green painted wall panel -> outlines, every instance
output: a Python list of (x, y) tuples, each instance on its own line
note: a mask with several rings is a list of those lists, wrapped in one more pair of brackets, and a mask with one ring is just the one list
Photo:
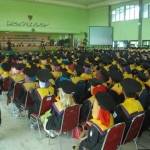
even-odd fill
[(109, 11), (108, 10), (108, 6), (100, 6), (102, 7), (91, 8), (88, 13), (89, 13), (89, 26), (108, 26), (108, 15)]
[(143, 24), (142, 35), (142, 39), (145, 40), (150, 40), (150, 19), (143, 19)]
[(118, 22), (112, 23), (114, 35), (114, 40), (138, 40), (138, 21), (136, 20), (132, 21), (128, 21)]
[[(13, 27), (7, 26), (7, 21), (27, 22), (30, 23), (30, 22), (35, 23), (41, 23), (48, 24), (48, 26), (43, 28), (41, 27), (37, 27), (35, 28), (36, 32), (50, 32), (71, 33), (76, 33), (85, 32), (86, 30), (88, 19), (88, 14), (86, 9), (75, 8), (69, 7), (46, 4), (28, 2), (7, 0), (8, 1), (0, 1), (0, 31), (20, 31), (31, 32), (32, 27)], [(32, 15), (33, 17), (32, 21), (29, 21), (28, 16), (28, 15)]]

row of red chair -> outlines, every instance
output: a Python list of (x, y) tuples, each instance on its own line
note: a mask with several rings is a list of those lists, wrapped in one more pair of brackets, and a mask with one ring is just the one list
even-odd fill
[[(127, 132), (128, 133), (124, 133), (126, 125), (124, 124), (126, 123), (120, 123), (115, 125), (107, 131), (105, 138), (103, 143), (102, 150), (115, 150), (119, 148), (120, 148), (120, 146), (128, 142), (134, 141), (135, 145), (136, 145), (136, 149), (138, 149), (137, 143), (136, 141), (142, 126), (144, 119), (144, 113), (134, 117)], [(61, 135), (61, 133), (70, 131), (72, 130), (79, 125), (79, 121), (80, 111), (81, 106), (79, 105), (75, 105), (65, 109), (63, 116), (63, 117), (60, 130), (59, 131), (59, 135)], [(42, 99), (39, 94), (39, 98), (41, 99), (41, 103), (39, 112), (37, 114), (35, 113), (31, 114), (31, 119), (37, 122), (38, 126), (39, 132), (41, 135), (40, 126), (40, 116), (50, 109), (51, 106), (54, 101), (49, 96), (45, 97)], [(23, 110), (27, 109), (28, 105), (32, 103), (29, 90), (27, 91), (25, 103), (22, 107), (25, 109)], [(15, 83), (14, 90), (13, 98), (14, 100), (17, 96), (19, 90), (19, 86), (22, 84), (17, 83), (16, 85)], [(9, 80), (8, 79), (4, 81), (4, 90), (6, 91), (8, 90), (7, 85), (9, 84)], [(95, 124), (95, 126), (99, 132), (99, 130), (98, 127)]]
[(126, 125), (124, 124), (126, 123), (120, 123), (115, 125), (107, 131), (107, 133), (105, 137), (104, 144), (103, 142), (102, 150), (117, 150), (118, 148), (120, 149), (122, 145), (132, 141), (134, 141), (135, 145), (136, 145), (136, 149), (138, 150), (137, 139), (143, 123), (144, 119), (144, 113), (139, 115), (138, 115), (133, 118), (129, 128), (127, 132), (128, 133), (124, 133)]

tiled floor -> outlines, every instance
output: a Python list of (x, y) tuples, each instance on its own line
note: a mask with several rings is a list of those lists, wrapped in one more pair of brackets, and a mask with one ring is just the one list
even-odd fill
[[(8, 107), (6, 105), (6, 97), (4, 96), (0, 96), (0, 105), (2, 112), (2, 125), (0, 128), (0, 150), (61, 150), (70, 150), (72, 149), (72, 145), (75, 145), (80, 142), (79, 141), (72, 139), (70, 136), (64, 135), (58, 138), (58, 137), (53, 140), (51, 139), (49, 144), (49, 139), (44, 135), (46, 134), (42, 134), (42, 138), (40, 138), (38, 133), (36, 130), (30, 129), (30, 124), (29, 120), (24, 118), (20, 119), (16, 118), (17, 117), (12, 116), (8, 109)], [(146, 132), (147, 133), (144, 133), (142, 137), (139, 141), (139, 148), (144, 149), (150, 149), (150, 133)], [(123, 146), (123, 149), (128, 150), (133, 150), (135, 149), (135, 145), (132, 143), (130, 143)], [(59, 142), (61, 142), (61, 146), (60, 147)]]

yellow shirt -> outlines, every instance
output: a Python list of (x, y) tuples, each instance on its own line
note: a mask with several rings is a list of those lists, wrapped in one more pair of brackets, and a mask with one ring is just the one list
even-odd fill
[(23, 84), (23, 85), (27, 91), (32, 90), (30, 89), (35, 89), (37, 84), (36, 82), (27, 82)]
[(56, 79), (60, 77), (62, 73), (57, 71), (53, 71), (55, 72), (52, 72), (52, 74), (54, 77)]
[(38, 88), (37, 90), (41, 97), (42, 98), (46, 97), (44, 96), (54, 95), (54, 88), (51, 86), (47, 88)]
[(150, 87), (150, 79), (147, 81), (143, 83), (149, 87)]
[(124, 79), (128, 78), (132, 78), (132, 74), (130, 74), (126, 72), (125, 71), (123, 75)]
[(81, 79), (81, 77), (77, 76), (73, 77), (71, 79), (74, 84), (77, 84)]
[(144, 110), (140, 102), (134, 98), (128, 98), (120, 105), (122, 106), (126, 109), (129, 115), (134, 114), (132, 113), (140, 112), (144, 111)]
[(9, 77), (10, 75), (10, 73), (8, 72), (3, 71), (3, 73), (1, 75), (3, 79)]
[(96, 99), (93, 104), (92, 113), (92, 117), (93, 119), (97, 119), (98, 117), (100, 107)]
[(89, 80), (92, 79), (92, 74), (90, 74), (82, 73), (81, 75), (81, 79), (85, 80)]
[(90, 121), (94, 123), (103, 131), (104, 131), (110, 128), (114, 125), (114, 119), (112, 115), (110, 115), (110, 123), (108, 127), (102, 124), (101, 120), (95, 119), (91, 119)]
[(0, 76), (4, 71), (0, 66)]
[(16, 82), (19, 82), (24, 80), (25, 78), (24, 74), (17, 74), (10, 77)]
[(116, 83), (111, 89), (117, 93), (119, 95), (123, 93), (123, 89), (120, 83)]

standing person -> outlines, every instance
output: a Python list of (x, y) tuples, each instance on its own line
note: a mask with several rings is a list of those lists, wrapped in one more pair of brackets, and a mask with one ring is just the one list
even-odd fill
[(42, 38), (41, 42), (41, 46), (40, 44), (42, 50), (45, 50), (46, 52), (45, 42)]
[(8, 40), (7, 45), (7, 49), (8, 51), (12, 51), (12, 44), (10, 40)]

